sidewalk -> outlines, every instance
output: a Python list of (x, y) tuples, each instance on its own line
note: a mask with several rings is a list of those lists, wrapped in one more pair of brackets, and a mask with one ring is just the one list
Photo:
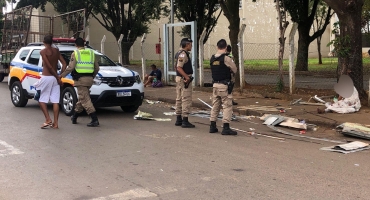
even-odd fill
[[(291, 117), (304, 120), (308, 123), (329, 128), (334, 128), (338, 125), (347, 122), (365, 124), (369, 124), (369, 116), (370, 108), (363, 106), (359, 112), (351, 114), (341, 114), (335, 113), (317, 114), (317, 107), (325, 108), (324, 106), (308, 105), (290, 105), (291, 101), (278, 99), (263, 98), (260, 94), (244, 92), (241, 96), (238, 92), (233, 92), (234, 98), (238, 105), (234, 106), (234, 113), (238, 113), (244, 115), (262, 116), (264, 114), (279, 114), (283, 116)], [(145, 98), (147, 99), (160, 101), (175, 104), (176, 92), (175, 87), (171, 86), (166, 86), (162, 88), (155, 88), (149, 87), (145, 88)], [(193, 101), (192, 106), (198, 108), (210, 110), (207, 106), (198, 100), (198, 98), (211, 105), (211, 99), (210, 99), (212, 88), (194, 88), (193, 95)], [(274, 108), (283, 108), (287, 111), (284, 113), (280, 113), (278, 109)], [(261, 109), (267, 108), (267, 110), (257, 110), (250, 107), (257, 106)], [(302, 97), (302, 101), (308, 101), (308, 97)], [(263, 106), (269, 106), (268, 108)], [(279, 104), (279, 106), (275, 105)]]

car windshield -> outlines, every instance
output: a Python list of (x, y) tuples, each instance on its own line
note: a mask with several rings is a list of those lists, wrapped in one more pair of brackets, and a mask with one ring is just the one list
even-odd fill
[[(102, 54), (98, 53), (95, 52), (95, 59), (97, 59), (99, 64), (99, 66), (117, 66), (117, 64), (115, 63), (106, 56)], [(73, 51), (60, 51), (61, 54), (67, 63), (67, 65), (70, 61), (71, 53), (72, 55)]]

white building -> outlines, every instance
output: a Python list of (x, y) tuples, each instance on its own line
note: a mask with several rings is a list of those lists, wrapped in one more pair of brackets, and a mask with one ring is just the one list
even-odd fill
[[(255, 3), (249, 0), (241, 0), (239, 15), (241, 19), (241, 24), (246, 24), (246, 28), (243, 36), (245, 45), (245, 59), (275, 59), (278, 55), (278, 41), (279, 33), (277, 17), (277, 13), (274, 2), (270, 0), (260, 0)], [(103, 27), (93, 18), (91, 18), (85, 33), (89, 36), (90, 44), (95, 48), (100, 50), (100, 46), (103, 36), (106, 35), (105, 48), (105, 53), (114, 60), (117, 60), (118, 48), (115, 37)], [(163, 59), (163, 24), (168, 23), (169, 19), (166, 17), (157, 21), (153, 21), (150, 27), (150, 33), (147, 35), (144, 47), (146, 59), (153, 60)], [(223, 38), (228, 41), (228, 21), (222, 13), (218, 22), (205, 46), (205, 59), (209, 59), (214, 52), (216, 43), (219, 39)], [(322, 37), (322, 43), (321, 50), (323, 56), (327, 56), (331, 49), (327, 45), (332, 38), (331, 33), (332, 24), (329, 24), (326, 30)], [(138, 37), (130, 52), (130, 60), (141, 60), (140, 39)], [(311, 43), (309, 50), (309, 57), (318, 57), (316, 41)], [(39, 9), (37, 12), (42, 15), (49, 15), (51, 16), (56, 14), (51, 4), (46, 4), (46, 12), (42, 13)], [(162, 55), (155, 54), (155, 44), (159, 42), (159, 36), (162, 40)], [(176, 50), (182, 37), (178, 34), (175, 35), (175, 48)], [(292, 24), (291, 22), (286, 32), (287, 41)], [(298, 39), (298, 33), (296, 33), (295, 40), (297, 44)], [(286, 49), (286, 57), (290, 50)], [(175, 28), (176, 32), (181, 29)]]

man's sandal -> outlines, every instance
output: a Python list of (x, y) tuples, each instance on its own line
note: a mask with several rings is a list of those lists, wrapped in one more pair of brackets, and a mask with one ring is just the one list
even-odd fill
[(46, 122), (42, 124), (41, 129), (47, 129), (53, 126), (53, 123), (52, 122), (46, 123)]

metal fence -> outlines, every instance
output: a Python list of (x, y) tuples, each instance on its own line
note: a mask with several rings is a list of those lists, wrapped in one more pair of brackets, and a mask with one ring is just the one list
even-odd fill
[[(245, 80), (248, 85), (263, 86), (269, 86), (273, 87), (277, 85), (278, 81), (278, 58), (279, 44), (265, 43), (244, 43), (244, 54)], [(323, 64), (318, 64), (319, 61), (317, 57), (318, 53), (316, 49), (309, 52), (308, 67), (308, 71), (295, 71), (295, 87), (299, 89), (319, 89), (332, 90), (335, 83), (337, 83), (338, 75), (338, 58), (329, 56), (327, 52), (322, 52)], [(150, 65), (154, 64), (163, 70), (163, 47), (161, 54), (157, 54), (155, 48), (156, 44), (151, 41), (146, 41), (143, 45), (144, 58), (146, 59), (147, 73), (150, 69)], [(136, 41), (129, 51), (130, 68), (140, 73), (142, 71), (141, 64), (141, 50), (140, 41)], [(217, 51), (217, 47), (214, 45), (205, 44), (204, 49), (204, 65), (205, 69), (204, 76), (204, 83), (211, 83), (211, 74), (209, 68), (209, 58)], [(289, 88), (289, 45), (286, 43), (284, 54), (284, 64), (283, 68), (284, 72), (284, 85)], [(115, 61), (118, 60), (117, 54), (118, 48), (117, 43), (105, 43), (105, 50), (107, 55)], [(363, 80), (365, 89), (369, 90), (370, 58), (366, 57), (364, 60), (364, 73)], [(100, 50), (100, 44), (96, 43), (92, 46)], [(297, 49), (295, 46), (295, 63), (297, 60)], [(176, 46), (175, 51), (178, 49)]]
[(80, 9), (82, 10), (78, 10), (71, 12), (66, 13), (59, 15), (53, 17), (53, 33), (54, 37), (70, 38), (73, 37), (75, 38), (80, 37), (84, 38), (85, 30), (85, 9)]

